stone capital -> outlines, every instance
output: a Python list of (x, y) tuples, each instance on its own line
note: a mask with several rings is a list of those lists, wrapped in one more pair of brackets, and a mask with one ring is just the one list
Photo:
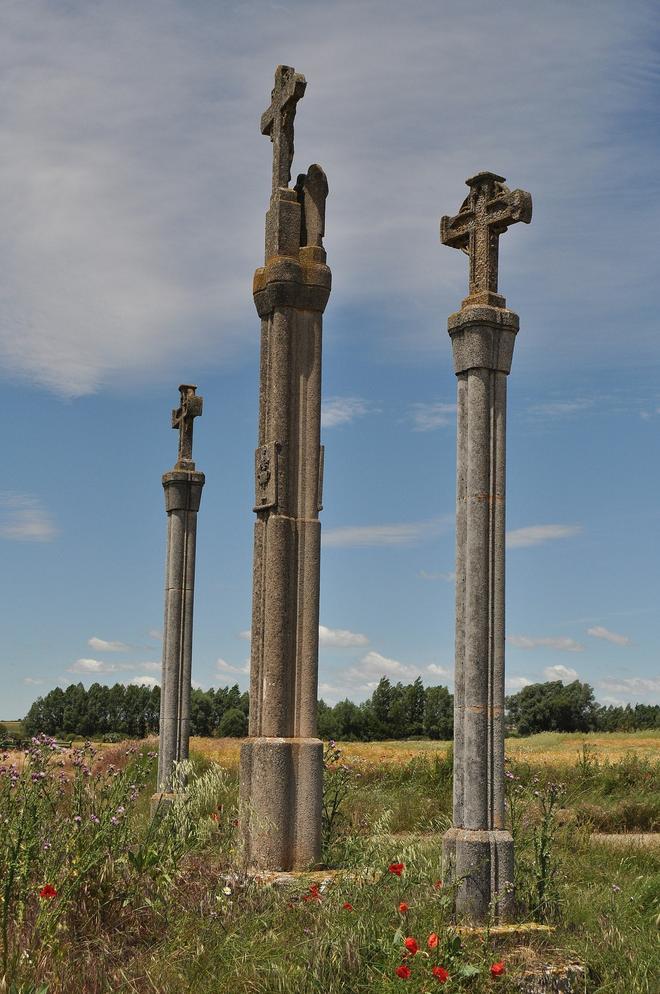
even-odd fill
[(199, 511), (202, 489), (206, 478), (203, 473), (195, 471), (173, 470), (163, 475), (162, 480), (165, 496), (165, 507), (167, 513), (177, 510)]
[(463, 308), (449, 317), (448, 332), (451, 338), (455, 373), (458, 375), (470, 369), (479, 368), (491, 369), (508, 374), (511, 368), (515, 337), (519, 329), (519, 319), (517, 314), (507, 309), (483, 305), (471, 305)]
[(331, 288), (331, 271), (324, 261), (317, 261), (314, 257), (314, 247), (300, 249), (300, 262), (289, 258), (272, 257), (265, 266), (257, 269), (254, 274), (253, 293), (256, 308), (260, 317), (264, 318), (278, 308), (287, 307), (323, 312), (327, 303)]

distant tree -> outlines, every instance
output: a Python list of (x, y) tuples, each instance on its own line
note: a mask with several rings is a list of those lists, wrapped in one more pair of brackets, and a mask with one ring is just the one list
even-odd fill
[(248, 725), (248, 721), (244, 711), (237, 707), (232, 707), (225, 712), (218, 726), (217, 732), (220, 737), (225, 737), (240, 738), (247, 735)]
[(560, 680), (529, 685), (525, 687), (518, 693), (507, 698), (506, 704), (510, 726), (514, 727), (523, 736), (545, 731), (573, 732), (578, 731), (586, 732), (595, 729), (597, 722), (597, 707), (591, 686), (576, 680), (565, 686)]
[(431, 740), (445, 740), (453, 738), (453, 697), (445, 686), (427, 687), (425, 695), (424, 732)]

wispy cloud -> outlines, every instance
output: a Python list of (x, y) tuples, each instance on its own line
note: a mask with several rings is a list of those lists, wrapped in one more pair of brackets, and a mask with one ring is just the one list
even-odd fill
[(398, 680), (414, 680), (419, 674), (419, 669), (413, 666), (402, 663), (396, 659), (390, 658), (372, 650), (363, 656), (357, 664), (349, 669), (349, 674), (353, 680), (371, 682), (376, 681), (383, 676), (392, 677)]
[(513, 548), (526, 547), (544, 544), (550, 541), (573, 537), (581, 533), (582, 529), (581, 525), (544, 524), (525, 527), (506, 532), (506, 547)]
[(597, 686), (610, 692), (624, 694), (627, 700), (631, 701), (648, 698), (650, 703), (660, 702), (660, 677), (642, 677), (616, 678), (603, 678), (597, 681)]
[(141, 675), (135, 677), (128, 681), (129, 685), (134, 685), (152, 688), (161, 685), (159, 681), (153, 677), (148, 675)]
[(505, 679), (506, 688), (511, 691), (515, 692), (523, 689), (523, 688), (532, 684), (531, 680), (524, 676), (507, 676)]
[(453, 674), (452, 670), (441, 665), (432, 663), (426, 667), (426, 672), (434, 676), (439, 676), (444, 678), (449, 681), (453, 681)]
[(12, 492), (0, 492), (0, 538), (18, 541), (51, 542), (57, 537), (58, 531), (51, 514), (44, 508), (39, 499), (31, 495)]
[(40, 685), (44, 683), (44, 680), (40, 678), (36, 678), (27, 676), (23, 678), (23, 683), (30, 685)]
[(411, 413), (411, 418), (413, 422), (413, 430), (422, 432), (435, 430), (451, 425), (455, 419), (456, 407), (455, 403), (434, 402), (436, 403), (417, 403), (412, 406)]
[(594, 401), (586, 398), (576, 398), (570, 399), (551, 401), (530, 406), (529, 411), (533, 414), (551, 418), (564, 418), (579, 414), (584, 412), (593, 406)]
[(217, 673), (222, 674), (227, 674), (244, 675), (249, 672), (249, 659), (241, 666), (237, 666), (229, 663), (220, 656), (216, 661), (215, 665)]
[(331, 428), (350, 423), (357, 418), (365, 415), (371, 410), (366, 400), (356, 397), (333, 396), (323, 400), (321, 414), (321, 427), (326, 428)]
[(421, 522), (375, 525), (346, 526), (327, 529), (322, 533), (322, 544), (328, 547), (404, 546), (415, 545), (425, 539), (438, 535), (448, 524), (448, 518), (437, 518)]
[(595, 626), (587, 629), (587, 634), (595, 638), (602, 639), (620, 646), (629, 646), (631, 643), (631, 639), (627, 636), (615, 633), (602, 626)]
[(370, 641), (366, 635), (358, 633), (354, 633), (348, 630), (329, 628), (320, 624), (319, 629), (319, 645), (323, 648), (348, 648), (367, 646)]
[(420, 578), (430, 581), (437, 581), (439, 580), (447, 582), (454, 582), (456, 579), (456, 573), (452, 571), (442, 572), (431, 572), (424, 570), (420, 570), (418, 574)]
[(90, 658), (80, 658), (67, 668), (67, 672), (85, 674), (105, 674), (115, 672), (121, 668), (116, 664)]
[(124, 652), (128, 651), (130, 647), (121, 641), (107, 641), (94, 636), (88, 640), (88, 644), (93, 650), (101, 652)]
[(153, 629), (149, 629), (148, 634), (149, 638), (155, 641), (162, 641), (163, 637), (163, 633), (161, 630), (152, 628)]
[(579, 675), (575, 669), (560, 664), (544, 668), (543, 673), (547, 681), (555, 681), (559, 680), (563, 682), (571, 682), (579, 679)]
[(560, 651), (575, 652), (580, 652), (584, 651), (585, 646), (570, 637), (532, 637), (521, 635), (508, 635), (506, 638), (507, 643), (516, 648), (531, 649), (538, 647), (545, 647)]

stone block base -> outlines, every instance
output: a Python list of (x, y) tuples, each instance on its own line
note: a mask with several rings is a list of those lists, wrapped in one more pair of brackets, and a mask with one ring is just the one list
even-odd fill
[(242, 744), (240, 756), (240, 821), (244, 844), (244, 856), (247, 869), (277, 871), (300, 870), (318, 865), (321, 857), (321, 830), (323, 775), (323, 743), (315, 738), (274, 738), (251, 738)]
[(175, 794), (171, 792), (158, 792), (152, 795), (150, 802), (150, 810), (151, 818), (157, 817), (161, 817), (166, 814), (173, 803), (175, 798)]
[(458, 917), (473, 922), (494, 921), (505, 922), (512, 919), (514, 912), (513, 877), (514, 863), (513, 840), (509, 832), (501, 830), (471, 830), (453, 827), (443, 836), (443, 874), (445, 883), (456, 886), (455, 910)]

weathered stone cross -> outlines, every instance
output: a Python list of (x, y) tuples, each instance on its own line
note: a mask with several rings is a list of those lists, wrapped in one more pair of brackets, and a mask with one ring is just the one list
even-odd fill
[(518, 222), (530, 223), (532, 214), (532, 203), (530, 194), (521, 190), (510, 191), (505, 185), (505, 178), (489, 172), (481, 172), (465, 181), (471, 191), (455, 217), (443, 216), (441, 220), (441, 240), (443, 244), (460, 249), (468, 254), (470, 262), (469, 295), (465, 303), (505, 307), (505, 300), (498, 292), (498, 240), (511, 224)]
[(272, 192), (274, 193), (280, 188), (287, 188), (289, 183), (294, 152), (294, 121), (297, 102), (303, 97), (307, 83), (304, 76), (291, 67), (281, 65), (276, 68), (275, 85), (271, 95), (271, 105), (261, 118), (261, 133), (269, 136), (273, 144)]
[(172, 411), (172, 429), (179, 429), (179, 447), (176, 468), (185, 469), (194, 469), (195, 465), (192, 459), (193, 431), (193, 419), (202, 414), (203, 404), (203, 398), (195, 395), (196, 385), (181, 384), (179, 388), (181, 396), (181, 403), (179, 408)]

